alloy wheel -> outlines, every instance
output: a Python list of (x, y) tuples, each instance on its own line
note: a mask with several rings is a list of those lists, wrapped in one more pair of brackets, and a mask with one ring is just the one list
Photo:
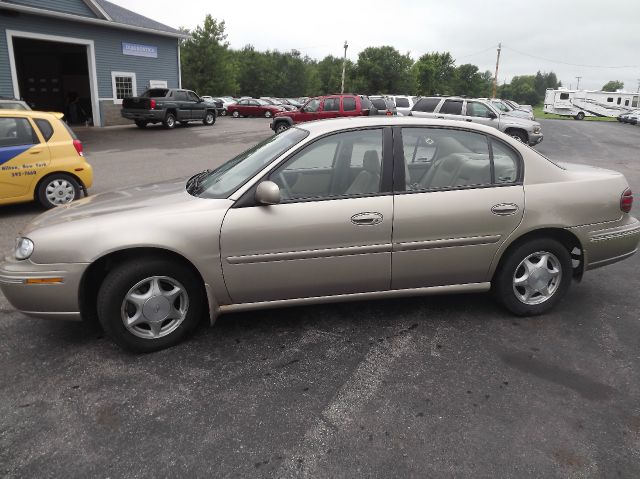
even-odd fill
[(513, 277), (513, 290), (517, 299), (523, 303), (529, 305), (541, 304), (551, 298), (561, 284), (562, 276), (562, 270), (561, 263), (555, 255), (549, 252), (544, 251), (540, 251), (531, 254), (521, 261), (515, 270)]
[(73, 184), (69, 181), (63, 178), (57, 178), (48, 183), (45, 189), (45, 196), (50, 203), (57, 206), (71, 202), (75, 199), (75, 189)]

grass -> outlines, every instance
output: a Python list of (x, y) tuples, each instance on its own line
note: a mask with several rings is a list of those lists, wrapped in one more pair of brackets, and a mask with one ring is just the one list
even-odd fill
[[(534, 115), (536, 120), (541, 119), (550, 119), (571, 120), (575, 119), (572, 117), (546, 113), (543, 111), (543, 107), (544, 106), (540, 105), (533, 108)], [(583, 121), (617, 121), (616, 118), (602, 117), (594, 117), (586, 116)]]

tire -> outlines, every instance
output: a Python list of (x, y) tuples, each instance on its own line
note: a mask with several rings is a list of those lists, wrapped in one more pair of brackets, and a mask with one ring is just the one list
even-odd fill
[(234, 110), (232, 114), (233, 117), (235, 118), (239, 118), (240, 116), (239, 112), (236, 110)]
[(211, 111), (207, 111), (203, 120), (203, 124), (207, 126), (211, 126), (215, 124), (216, 119), (216, 115), (215, 113)]
[[(554, 239), (539, 238), (528, 241), (518, 246), (506, 256), (494, 277), (492, 284), (493, 293), (506, 309), (518, 316), (530, 316), (543, 314), (552, 309), (562, 298), (566, 293), (570, 285), (572, 276), (572, 262), (570, 254), (566, 247)], [(533, 277), (526, 272), (526, 261), (532, 269)]]
[(147, 126), (148, 122), (144, 120), (135, 120), (135, 123), (137, 127), (143, 129)]
[(528, 139), (527, 134), (520, 130), (510, 130), (506, 133), (513, 138), (525, 144), (527, 144), (528, 143)]
[(175, 128), (176, 124), (176, 118), (174, 114), (172, 113), (167, 113), (167, 114), (163, 122), (164, 127), (167, 129), (171, 129)]
[(278, 134), (290, 128), (290, 127), (287, 122), (281, 121), (279, 122), (277, 122), (275, 128), (275, 133)]
[[(126, 350), (137, 353), (146, 353), (160, 350), (176, 345), (190, 335), (196, 328), (202, 317), (205, 299), (200, 281), (188, 267), (180, 263), (160, 258), (144, 258), (129, 261), (116, 266), (107, 275), (98, 292), (97, 303), (98, 318), (106, 333), (117, 345)], [(140, 315), (139, 322), (128, 327), (123, 322), (127, 319), (132, 319)], [(138, 304), (125, 298), (139, 295)], [(161, 319), (165, 315), (173, 314), (177, 317)], [(174, 296), (168, 296), (169, 292), (178, 290)]]
[(272, 116), (272, 115), (271, 111), (267, 110), (266, 112), (265, 110), (264, 117), (267, 118), (271, 118)]
[(61, 173), (55, 173), (44, 178), (38, 185), (36, 195), (39, 202), (44, 208), (49, 209), (69, 203), (81, 196), (81, 187), (76, 179), (69, 175)]
[(221, 116), (227, 116), (228, 113), (226, 109), (223, 109), (221, 112)]
[(583, 120), (585, 118), (585, 114), (583, 112), (579, 112), (575, 117), (576, 120)]

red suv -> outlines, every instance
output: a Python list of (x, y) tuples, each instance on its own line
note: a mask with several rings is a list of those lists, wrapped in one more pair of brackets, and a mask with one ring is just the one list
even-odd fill
[(295, 124), (309, 121), (339, 117), (360, 116), (368, 116), (374, 107), (368, 97), (362, 95), (346, 94), (340, 95), (332, 95), (317, 97), (310, 99), (297, 111), (280, 112), (274, 115), (273, 120), (270, 126), (276, 134), (287, 129)]

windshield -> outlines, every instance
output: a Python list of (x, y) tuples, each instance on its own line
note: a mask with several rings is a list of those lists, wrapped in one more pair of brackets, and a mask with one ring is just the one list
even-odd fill
[(296, 128), (291, 128), (281, 133), (270, 137), (225, 163), (209, 173), (207, 177), (202, 180), (198, 189), (190, 193), (196, 196), (207, 198), (226, 198), (238, 188), (254, 176), (268, 164), (289, 149), (304, 139), (308, 135), (307, 131)]

